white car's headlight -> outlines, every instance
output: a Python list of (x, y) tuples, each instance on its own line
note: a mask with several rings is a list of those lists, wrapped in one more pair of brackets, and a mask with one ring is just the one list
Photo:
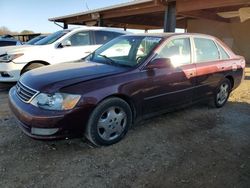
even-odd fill
[(25, 54), (21, 53), (17, 53), (19, 54), (6, 54), (0, 55), (0, 62), (9, 62)]
[(74, 95), (62, 93), (48, 94), (45, 93), (41, 93), (37, 95), (31, 102), (32, 105), (39, 107), (43, 109), (52, 110), (69, 110), (74, 108), (80, 99), (82, 97), (79, 95)]

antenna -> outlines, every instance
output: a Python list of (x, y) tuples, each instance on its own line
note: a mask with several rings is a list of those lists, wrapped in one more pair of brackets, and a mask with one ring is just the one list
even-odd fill
[(87, 0), (83, 0), (86, 2), (84, 4), (86, 9), (89, 10), (89, 9), (88, 5)]

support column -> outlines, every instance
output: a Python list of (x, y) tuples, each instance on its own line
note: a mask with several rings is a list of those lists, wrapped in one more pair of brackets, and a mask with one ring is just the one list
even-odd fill
[(100, 17), (98, 20), (98, 26), (100, 27), (104, 27), (104, 24), (102, 19)]
[(165, 11), (164, 20), (164, 32), (175, 32), (176, 24), (176, 6), (175, 2), (171, 3), (168, 3), (168, 5)]
[(63, 29), (68, 29), (68, 24), (64, 22)]

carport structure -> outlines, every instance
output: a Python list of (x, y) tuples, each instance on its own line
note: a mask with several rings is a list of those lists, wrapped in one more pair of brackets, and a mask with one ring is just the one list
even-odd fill
[(248, 62), (250, 62), (250, 52), (248, 52), (250, 48), (250, 37), (248, 37), (248, 30), (250, 30), (250, 0), (137, 0), (104, 8), (48, 19), (51, 21), (64, 23), (64, 28), (67, 28), (69, 24), (78, 25), (100, 26), (124, 28), (125, 29), (141, 29), (145, 30), (156, 29), (164, 29), (165, 32), (173, 32), (176, 27), (185, 29), (189, 32), (197, 32), (211, 34), (219, 37), (231, 46), (234, 50), (247, 58)]

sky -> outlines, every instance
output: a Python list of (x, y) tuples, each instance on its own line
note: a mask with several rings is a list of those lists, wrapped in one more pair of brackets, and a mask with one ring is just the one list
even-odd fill
[(49, 33), (54, 32), (62, 28), (47, 20), (50, 18), (67, 15), (94, 9), (106, 7), (112, 5), (120, 4), (121, 3), (129, 2), (132, 0), (0, 0), (0, 27), (3, 26), (7, 27), (9, 30), (13, 31), (20, 32), (24, 30), (31, 30), (38, 33)]

